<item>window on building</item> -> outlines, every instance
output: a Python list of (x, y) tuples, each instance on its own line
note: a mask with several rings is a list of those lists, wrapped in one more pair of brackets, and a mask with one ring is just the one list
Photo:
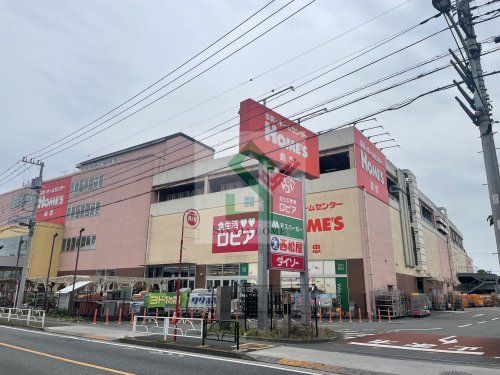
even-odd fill
[(26, 204), (30, 203), (34, 203), (35, 197), (33, 194), (23, 194), (13, 198), (11, 202), (11, 208), (15, 209), (16, 208), (25, 207)]
[(396, 191), (397, 184), (396, 182), (389, 178), (387, 178), (387, 184), (390, 196), (390, 198), (395, 199), (393, 200), (399, 201), (399, 196), (397, 190)]
[(450, 231), (451, 239), (453, 243), (461, 248), (463, 248), (463, 240), (461, 236), (456, 232), (452, 229)]
[(423, 220), (424, 220), (429, 223), (429, 224), (434, 225), (433, 216), (433, 211), (421, 203), (421, 213)]
[(96, 270), (96, 275), (99, 276), (116, 276), (116, 270), (114, 269), (105, 269), (103, 270)]
[(103, 184), (103, 175), (99, 176), (91, 176), (76, 180), (71, 182), (70, 189), (70, 194), (73, 195), (79, 194), (91, 191), (102, 188)]
[[(77, 250), (79, 237), (72, 237), (70, 238), (63, 238), (61, 249), (61, 252), (68, 252)], [(87, 250), (94, 250), (96, 247), (96, 235), (90, 235), (86, 236), (82, 236), (81, 242), (81, 246), (80, 250), (84, 251)]]
[(244, 207), (254, 207), (255, 203), (255, 198), (252, 196), (245, 196), (244, 201)]
[(68, 207), (66, 216), (68, 220), (77, 219), (91, 216), (95, 216), (100, 214), (100, 202), (95, 202), (93, 203), (89, 203), (73, 206)]
[(103, 159), (90, 163), (81, 166), (80, 169), (85, 170), (96, 169), (94, 168), (102, 167), (114, 164), (118, 161), (116, 156), (112, 157), (111, 157)]
[(165, 188), (158, 191), (158, 202), (180, 199), (193, 196), (200, 195), (204, 193), (204, 181), (199, 182), (194, 182), (172, 187)]
[(221, 177), (213, 178), (209, 180), (209, 185), (210, 187), (209, 192), (212, 193), (230, 190), (256, 185), (257, 183), (255, 172), (250, 174), (248, 181), (246, 181), (240, 176), (235, 174)]
[(321, 174), (334, 172), (348, 169), (350, 168), (349, 151), (344, 151), (346, 152), (341, 152), (333, 154), (320, 156), (320, 172)]

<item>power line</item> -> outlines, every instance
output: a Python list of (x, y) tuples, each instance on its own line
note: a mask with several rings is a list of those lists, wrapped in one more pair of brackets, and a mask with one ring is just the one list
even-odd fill
[[(240, 51), (256, 41), (312, 4), (317, 0), (312, 0), (276, 24), (234, 51), (182, 83), (143, 106), (128, 114), (124, 117), (101, 129), (90, 135), (83, 138), (72, 144), (57, 151), (50, 153), (52, 150), (46, 151), (36, 156), (38, 158), (44, 155), (44, 159), (51, 157), (102, 132), (114, 126), (128, 118), (143, 110), (181, 88), (192, 81), (220, 64)], [(175, 79), (169, 82), (123, 110), (97, 125), (93, 126), (89, 131), (95, 130), (116, 117), (134, 107), (158, 92), (189, 72), (195, 68), (192, 68), (183, 73)], [(65, 141), (54, 148), (54, 150), (71, 142), (80, 138), (86, 134), (84, 133)], [(270, 16), (265, 19), (267, 19), (281, 10), (293, 1), (292, 0), (279, 9)]]

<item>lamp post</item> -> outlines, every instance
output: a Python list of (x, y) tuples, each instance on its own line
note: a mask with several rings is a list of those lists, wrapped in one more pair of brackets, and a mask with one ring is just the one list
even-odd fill
[(70, 306), (71, 310), (71, 313), (74, 313), (74, 294), (76, 279), (78, 265), (80, 249), (81, 249), (81, 242), (82, 234), (85, 230), (85, 228), (81, 228), (79, 232), (79, 239), (77, 245), (77, 254), (76, 258), (74, 274), (72, 288), (71, 296), (70, 300), (71, 302)]
[(314, 283), (311, 292), (311, 297), (313, 298), (314, 302), (314, 308), (315, 326), (315, 336), (318, 337), (318, 327), (317, 300), (317, 293), (318, 289), (316, 285)]
[(54, 233), (53, 238), (51, 250), (50, 260), (49, 261), (48, 270), (45, 288), (45, 298), (44, 305), (46, 312), (48, 309), (48, 295), (47, 290), (49, 282), (51, 267), (51, 266), (53, 255), (55, 240), (58, 235), (58, 233)]
[(16, 263), (16, 288), (13, 307), (16, 307), (17, 305), (18, 294), (20, 282), (19, 276), (18, 265), (19, 267), (20, 253), (22, 244), (25, 242), (22, 238), (22, 235), (19, 242), (18, 249)]

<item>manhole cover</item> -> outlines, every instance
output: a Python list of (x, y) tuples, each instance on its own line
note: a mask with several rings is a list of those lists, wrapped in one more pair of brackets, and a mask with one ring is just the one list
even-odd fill
[(444, 371), (446, 372), (441, 372), (440, 375), (473, 375), (472, 373), (459, 371)]

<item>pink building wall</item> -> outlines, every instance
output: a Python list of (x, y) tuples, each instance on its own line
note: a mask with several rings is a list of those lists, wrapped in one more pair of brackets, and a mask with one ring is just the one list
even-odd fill
[[(212, 157), (213, 151), (183, 137), (177, 137), (126, 153), (117, 155), (117, 162), (107, 167), (85, 171), (72, 175), (72, 181), (87, 177), (104, 175), (103, 187), (96, 190), (71, 196), (69, 202), (69, 206), (87, 203), (100, 202), (101, 207), (99, 215), (77, 219), (66, 220), (64, 238), (78, 237), (80, 228), (85, 228), (83, 235), (96, 235), (96, 249), (81, 251), (78, 268), (83, 273), (95, 274), (95, 270), (116, 269), (117, 275), (128, 276), (143, 276), (147, 243), (149, 215), (152, 196), (151, 192), (153, 175), (205, 156)], [(59, 269), (60, 274), (73, 273), (75, 267), (76, 251), (61, 253)], [(113, 202), (124, 200), (118, 203)]]
[(443, 278), (447, 279), (447, 280), (452, 278), (452, 273), (450, 263), (449, 253), (446, 240), (439, 236), (437, 236), (437, 249), (439, 254), (440, 264), (441, 271)]

